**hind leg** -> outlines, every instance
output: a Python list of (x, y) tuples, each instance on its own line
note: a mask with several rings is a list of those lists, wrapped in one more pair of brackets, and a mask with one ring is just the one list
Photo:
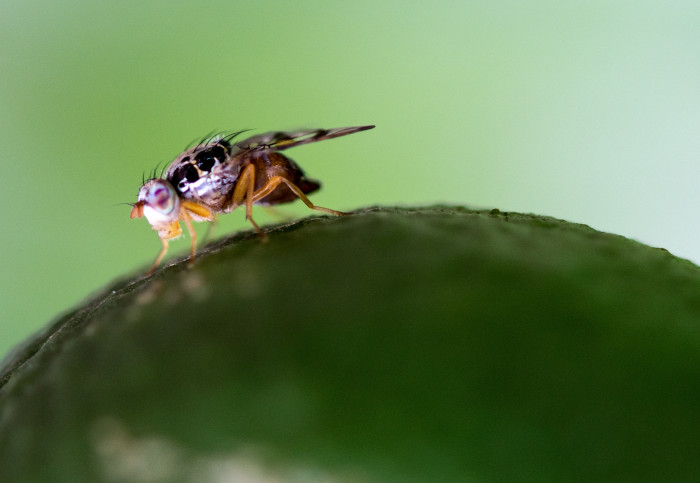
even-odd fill
[(330, 214), (340, 216), (352, 214), (351, 212), (343, 212), (319, 206), (314, 205), (300, 188), (286, 178), (279, 176), (275, 176), (267, 180), (269, 181), (253, 194), (253, 202), (259, 201), (273, 192), (280, 184), (284, 184), (300, 199), (305, 203), (308, 208)]

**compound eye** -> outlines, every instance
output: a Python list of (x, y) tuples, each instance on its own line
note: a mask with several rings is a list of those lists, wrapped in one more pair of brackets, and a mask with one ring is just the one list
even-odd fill
[(171, 214), (177, 207), (177, 195), (172, 187), (168, 183), (162, 182), (157, 182), (152, 185), (148, 192), (147, 197), (146, 204), (161, 214)]

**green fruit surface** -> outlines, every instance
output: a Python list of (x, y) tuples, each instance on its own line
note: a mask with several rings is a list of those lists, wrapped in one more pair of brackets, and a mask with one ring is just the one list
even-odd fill
[(371, 208), (343, 218), (316, 217), (269, 229), (266, 243), (245, 232), (202, 249), (193, 268), (180, 261), (157, 271), (153, 276), (120, 281), (60, 319), (10, 354), (0, 366), (0, 482), (321, 481), (696, 481), (700, 478), (700, 268), (687, 261), (622, 237), (546, 217), (438, 206), (426, 208)]

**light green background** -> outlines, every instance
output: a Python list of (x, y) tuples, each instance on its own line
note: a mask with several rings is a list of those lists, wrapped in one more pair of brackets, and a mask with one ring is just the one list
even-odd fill
[[(1, 196), (3, 211), (0, 316), (0, 354), (111, 280), (147, 268), (161, 245), (144, 220), (129, 220), (129, 207), (115, 204), (134, 201), (143, 173), (171, 160), (191, 141), (213, 130), (331, 127), (376, 123), (373, 131), (295, 149), (289, 154), (325, 186), (312, 200), (322, 205), (344, 210), (371, 204), (455, 203), (556, 216), (634, 238), (700, 262), (698, 192), (700, 141), (700, 3), (693, 1), (464, 1), (410, 2), (402, 1), (302, 2), (176, 1), (63, 2), (6, 0), (0, 3), (0, 131), (2, 151)], [(242, 212), (222, 220), (220, 236), (244, 226)], [(293, 217), (310, 214), (302, 205), (283, 209)], [(174, 242), (171, 254), (186, 251), (187, 241)]]

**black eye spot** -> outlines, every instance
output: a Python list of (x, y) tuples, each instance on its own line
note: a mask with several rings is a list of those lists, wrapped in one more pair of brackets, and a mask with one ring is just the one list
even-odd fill
[(218, 143), (210, 148), (211, 150), (212, 155), (216, 157), (220, 160), (223, 160), (226, 155), (228, 152), (225, 145), (222, 144), (222, 141), (219, 141)]
[(210, 157), (199, 160), (197, 163), (197, 165), (202, 171), (207, 172), (211, 171), (214, 166), (218, 163), (217, 159), (213, 157)]
[(195, 158), (199, 169), (205, 172), (209, 172), (216, 166), (221, 163), (225, 159), (227, 152), (225, 148), (219, 144), (215, 145), (203, 150), (197, 154)]
[(197, 171), (193, 165), (190, 164), (186, 166), (184, 175), (185, 175), (186, 180), (189, 182), (194, 182), (198, 180), (199, 179), (199, 175)]
[(171, 175), (166, 178), (180, 193), (184, 193), (189, 190), (189, 183), (199, 180), (199, 176), (195, 167), (191, 164), (185, 164), (187, 165), (178, 166)]

